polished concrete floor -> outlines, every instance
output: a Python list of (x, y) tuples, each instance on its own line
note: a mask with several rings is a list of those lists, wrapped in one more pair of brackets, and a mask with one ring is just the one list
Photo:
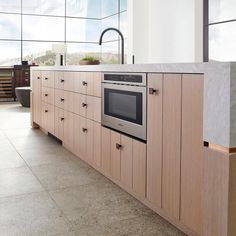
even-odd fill
[(58, 143), (38, 130), (34, 130), (30, 128), (29, 110), (18, 105), (19, 104), (0, 104), (0, 236), (49, 236), (53, 235), (62, 236), (141, 236), (172, 236), (183, 235), (181, 232), (125, 192), (66, 150)]

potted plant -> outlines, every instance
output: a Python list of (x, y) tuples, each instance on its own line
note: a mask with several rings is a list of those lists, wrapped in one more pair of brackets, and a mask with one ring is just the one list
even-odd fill
[(100, 64), (100, 62), (97, 58), (90, 56), (88, 56), (83, 58), (79, 61), (80, 66), (81, 65), (96, 65)]

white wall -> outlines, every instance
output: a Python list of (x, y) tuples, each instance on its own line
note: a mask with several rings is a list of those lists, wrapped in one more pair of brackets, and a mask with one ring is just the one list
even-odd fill
[(191, 62), (202, 61), (202, 17), (203, 19), (202, 10), (202, 0), (128, 0), (128, 50), (129, 48), (128, 57), (128, 62), (131, 62), (132, 55), (135, 55), (135, 63), (157, 63), (180, 62)]

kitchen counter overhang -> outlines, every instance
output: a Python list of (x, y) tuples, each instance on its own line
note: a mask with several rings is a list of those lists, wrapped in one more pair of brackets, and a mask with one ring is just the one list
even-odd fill
[(204, 85), (203, 130), (203, 140), (212, 144), (221, 146), (227, 148), (232, 148), (236, 147), (236, 62), (212, 62), (210, 63), (177, 63), (157, 64), (113, 65), (83, 66), (73, 66), (51, 67), (31, 67), (31, 70), (66, 71), (81, 71), (88, 72), (92, 71), (105, 72), (122, 72), (133, 73), (137, 72), (142, 73), (161, 73), (204, 74)]

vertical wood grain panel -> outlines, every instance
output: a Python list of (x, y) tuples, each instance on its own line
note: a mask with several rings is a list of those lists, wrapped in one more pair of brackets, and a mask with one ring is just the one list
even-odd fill
[(94, 158), (94, 162), (95, 166), (100, 168), (101, 166), (101, 138), (102, 140), (101, 134), (101, 130), (102, 128), (100, 123), (94, 122), (93, 123), (94, 127), (92, 128), (94, 129), (93, 136), (93, 147), (94, 155), (93, 153)]
[(101, 97), (101, 78), (102, 74), (99, 72), (94, 72), (93, 75), (93, 95), (97, 97)]
[(165, 74), (163, 84), (163, 165), (162, 188), (162, 206), (165, 212), (166, 212), (177, 219), (179, 219), (180, 197), (180, 166), (181, 132), (181, 74)]
[(32, 99), (31, 104), (32, 104), (31, 108), (33, 113), (33, 120), (36, 124), (41, 125), (41, 95), (42, 83), (41, 72), (39, 71), (32, 71), (31, 79), (32, 83)]
[(203, 152), (203, 75), (183, 75), (182, 82), (182, 135), (181, 178), (181, 221), (191, 229), (198, 233), (201, 233), (202, 223), (202, 196)]
[(148, 74), (148, 89), (153, 88), (158, 90), (160, 92), (152, 95), (148, 94), (148, 101), (147, 132), (147, 199), (153, 204), (161, 208), (161, 196), (162, 174), (162, 98), (163, 94), (162, 87), (163, 74)]
[(55, 107), (55, 118), (54, 116), (55, 122), (55, 136), (59, 139), (63, 141), (64, 133), (64, 121), (61, 120), (61, 118), (64, 118), (64, 111), (61, 109), (57, 107)]
[(71, 151), (73, 151), (74, 147), (74, 134), (73, 136), (74, 130), (74, 114), (70, 112), (64, 110), (64, 135), (63, 142), (67, 148)]
[(141, 198), (145, 198), (146, 194), (146, 166), (147, 162), (146, 157), (147, 157), (146, 152), (146, 144), (143, 143), (136, 140), (133, 140), (133, 189)]
[(74, 106), (74, 97), (73, 93), (68, 91), (64, 91), (64, 100), (65, 98), (64, 103), (64, 108), (66, 111), (73, 112)]
[(75, 82), (75, 73), (77, 72), (64, 72), (64, 90), (68, 91), (72, 91), (74, 90)]
[(121, 146), (122, 144), (121, 151), (121, 178), (122, 184), (130, 189), (132, 189), (133, 173), (133, 154), (132, 150), (133, 146), (133, 140), (130, 138), (124, 135), (121, 135)]
[(120, 181), (121, 177), (121, 151), (116, 148), (116, 144), (121, 144), (121, 137), (120, 133), (113, 131), (111, 131), (111, 174), (116, 180)]
[(87, 119), (86, 122), (86, 126), (87, 130), (86, 135), (86, 160), (90, 163), (92, 163), (93, 159), (93, 149), (94, 145), (93, 141), (94, 135), (93, 125), (93, 121)]
[(111, 133), (110, 129), (109, 129), (102, 127), (102, 170), (108, 175), (110, 175), (111, 169), (111, 146), (110, 148), (111, 142)]

